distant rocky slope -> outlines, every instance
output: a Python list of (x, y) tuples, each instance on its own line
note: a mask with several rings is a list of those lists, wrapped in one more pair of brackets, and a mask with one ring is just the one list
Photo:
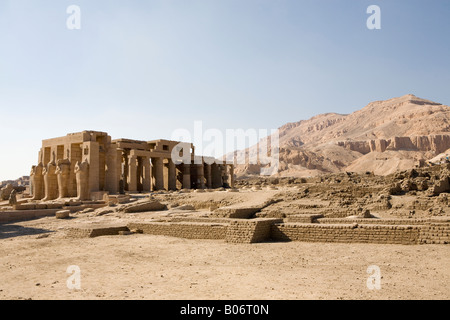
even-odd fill
[[(359, 172), (370, 171), (378, 175), (386, 175), (396, 171), (409, 169), (415, 166), (419, 160), (429, 160), (444, 152), (450, 148), (450, 107), (414, 96), (411, 94), (383, 101), (372, 102), (362, 109), (347, 115), (332, 113), (319, 115), (310, 119), (287, 124), (279, 128), (280, 144), (280, 164), (277, 176), (312, 176), (324, 173), (335, 173), (345, 171)], [(236, 170), (237, 176), (256, 174), (260, 172), (261, 165), (238, 165)], [(240, 152), (247, 154), (255, 153), (256, 145)]]

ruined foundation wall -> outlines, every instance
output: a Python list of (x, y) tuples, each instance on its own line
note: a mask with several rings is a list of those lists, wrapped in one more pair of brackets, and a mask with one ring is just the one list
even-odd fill
[(141, 230), (145, 234), (159, 235), (191, 239), (224, 239), (225, 237), (227, 226), (226, 224), (208, 223), (189, 223), (154, 222), (150, 223), (130, 223), (127, 227), (131, 230)]
[(424, 244), (450, 244), (450, 223), (431, 223), (424, 226), (420, 229), (419, 239), (419, 243)]
[(228, 227), (226, 235), (226, 241), (230, 243), (255, 243), (264, 241), (268, 240), (271, 236), (271, 228), (272, 224), (282, 221), (279, 219), (253, 219), (251, 220), (233, 220)]
[(223, 223), (228, 224), (230, 221), (230, 219), (226, 218), (211, 218), (193, 217), (172, 217), (174, 218), (170, 218), (170, 222), (191, 222), (210, 223)]
[(402, 244), (406, 245), (417, 244), (419, 243), (420, 226), (413, 226), (365, 225), (360, 225), (356, 227), (353, 225), (343, 225), (299, 224), (289, 224), (281, 224), (273, 225), (271, 229), (271, 236), (272, 240), (285, 241), (326, 242), (353, 243), (368, 243), (391, 244)]
[[(352, 223), (365, 224), (388, 225), (423, 225), (432, 222), (433, 220), (429, 218), (419, 219), (384, 219), (362, 218), (351, 219), (341, 218), (320, 218), (315, 221), (321, 224), (348, 224)], [(289, 222), (298, 222), (296, 221), (292, 221), (289, 218)]]
[(242, 219), (248, 219), (254, 215), (257, 212), (261, 210), (261, 208), (257, 207), (232, 208), (228, 207), (224, 207), (222, 208), (216, 209), (213, 213), (214, 216), (219, 217), (227, 218)]
[(46, 209), (46, 208), (22, 211), (6, 211), (0, 212), (0, 224), (5, 223), (33, 220), (33, 219), (37, 219), (48, 216), (54, 216), (57, 211), (61, 210), (61, 206), (60, 208), (51, 209), (53, 208)]
[(106, 227), (99, 227), (85, 228), (81, 227), (75, 228), (69, 228), (67, 231), (67, 237), (74, 238), (90, 238), (102, 236), (117, 235), (119, 234), (119, 232), (123, 231), (125, 232), (130, 230), (125, 226), (121, 226), (111, 227), (104, 226)]

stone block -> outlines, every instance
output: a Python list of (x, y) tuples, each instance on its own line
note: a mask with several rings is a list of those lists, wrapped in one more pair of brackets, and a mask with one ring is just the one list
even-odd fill
[(70, 217), (70, 210), (60, 210), (55, 213), (57, 219), (66, 219)]
[(145, 202), (136, 204), (132, 204), (124, 208), (123, 211), (126, 213), (134, 213), (141, 212), (154, 211), (158, 211), (167, 210), (167, 206), (157, 201), (149, 201)]

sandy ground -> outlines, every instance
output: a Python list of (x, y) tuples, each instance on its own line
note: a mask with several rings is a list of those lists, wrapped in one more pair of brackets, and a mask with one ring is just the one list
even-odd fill
[[(60, 236), (58, 224), (69, 223), (50, 218), (5, 225), (0, 225), (0, 299), (192, 299), (196, 300), (223, 299), (435, 299), (450, 299), (450, 247), (445, 245), (419, 245), (413, 246), (362, 244), (305, 243), (300, 242), (244, 244), (229, 244), (219, 240), (190, 240), (140, 234), (124, 236), (108, 236), (86, 239), (71, 239)], [(381, 271), (381, 290), (368, 290), (366, 283), (369, 276), (366, 269), (371, 265), (378, 265)], [(78, 266), (81, 271), (81, 290), (69, 289), (66, 283), (70, 275), (66, 269), (72, 265)], [(49, 225), (56, 231), (49, 234), (44, 233)]]

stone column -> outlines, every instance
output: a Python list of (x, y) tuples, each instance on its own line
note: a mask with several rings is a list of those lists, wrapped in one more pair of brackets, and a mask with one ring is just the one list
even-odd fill
[(223, 164), (222, 166), (221, 164), (221, 174), (223, 183), (223, 187), (229, 187), (228, 178), (227, 168), (227, 164)]
[(211, 165), (205, 163), (204, 165), (204, 169), (206, 181), (206, 187), (209, 189), (213, 188), (212, 187), (212, 178)]
[(153, 190), (163, 190), (164, 188), (164, 167), (163, 158), (151, 158), (152, 160), (152, 166), (153, 186)]
[(186, 164), (183, 164), (183, 189), (191, 189), (191, 176), (190, 174), (191, 166), (192, 165), (184, 163)]
[(56, 172), (55, 174), (56, 168), (56, 164), (53, 162), (49, 162), (43, 171), (44, 181), (45, 196), (43, 200), (44, 201), (53, 200), (57, 198), (58, 196), (58, 186)]
[(77, 186), (77, 199), (80, 200), (90, 200), (89, 181), (89, 164), (86, 160), (82, 162), (77, 162), (75, 166), (75, 170)]
[(218, 163), (213, 163), (211, 166), (212, 185), (212, 188), (218, 188), (223, 186), (223, 183), (221, 173), (220, 165), (216, 164)]
[(131, 154), (128, 158), (128, 191), (131, 192), (136, 192), (137, 190), (137, 160), (136, 156), (132, 155)]
[(124, 190), (128, 190), (128, 184), (129, 166), (128, 155), (126, 150), (124, 150), (122, 155), (123, 159), (124, 167), (123, 171), (123, 175), (122, 179), (123, 181), (123, 188)]
[(168, 190), (176, 190), (176, 184), (177, 180), (176, 171), (176, 166), (174, 162), (170, 159), (169, 158), (168, 167)]
[(151, 191), (151, 176), (150, 169), (151, 171), (150, 163), (150, 159), (147, 157), (142, 157), (143, 175), (143, 192), (147, 192)]
[[(117, 192), (123, 194), (124, 190), (124, 184), (122, 171), (123, 169), (122, 165), (123, 163), (123, 150), (117, 149), (116, 152), (117, 153), (116, 158), (116, 167), (117, 173), (116, 171), (117, 183)], [(112, 192), (110, 191), (110, 193), (114, 193)]]
[(44, 178), (42, 173), (43, 171), (43, 164), (40, 162), (37, 166), (33, 166), (30, 175), (30, 180), (32, 187), (32, 192), (33, 197), (32, 200), (41, 200), (44, 196)]
[(175, 165), (176, 179), (176, 187), (177, 191), (179, 188), (180, 190), (183, 189), (183, 173), (184, 169), (183, 168), (183, 164), (178, 164), (180, 165)]
[(198, 189), (203, 189), (205, 188), (204, 173), (204, 167), (203, 162), (202, 164), (198, 164), (196, 165), (197, 171), (197, 182), (196, 184)]
[[(119, 170), (121, 163), (120, 155), (115, 145), (111, 145), (111, 146), (106, 153), (106, 157), (105, 161), (106, 163), (105, 182), (105, 186), (104, 190), (107, 191), (111, 194), (115, 194), (119, 192), (119, 183), (121, 170)], [(120, 163), (118, 160), (119, 157)]]
[(235, 183), (234, 170), (234, 165), (229, 165), (229, 179), (230, 187), (233, 188), (234, 188)]
[(99, 191), (100, 185), (100, 160), (99, 143), (93, 141), (83, 142), (83, 159), (88, 161), (89, 165), (89, 192), (94, 192)]
[(169, 190), (169, 159), (163, 159), (163, 176), (164, 188), (165, 190)]
[(59, 198), (64, 198), (69, 197), (69, 193), (68, 189), (70, 173), (70, 162), (67, 158), (63, 160), (58, 160), (56, 170), (55, 172), (57, 176), (57, 180), (59, 193)]
[(142, 192), (143, 190), (143, 183), (142, 179), (143, 175), (143, 165), (142, 158), (143, 157), (137, 156), (137, 173), (136, 177), (137, 185), (137, 191)]

